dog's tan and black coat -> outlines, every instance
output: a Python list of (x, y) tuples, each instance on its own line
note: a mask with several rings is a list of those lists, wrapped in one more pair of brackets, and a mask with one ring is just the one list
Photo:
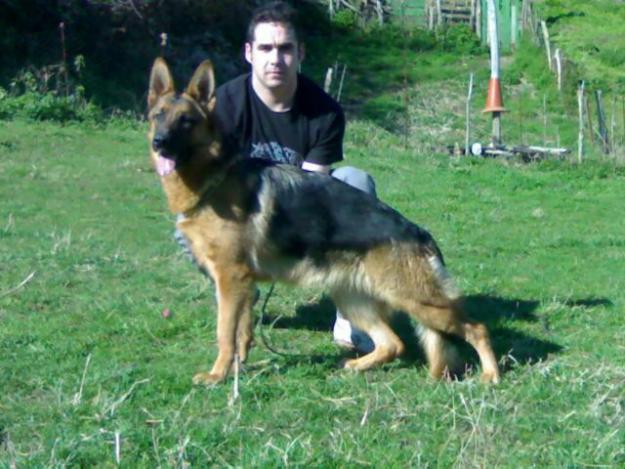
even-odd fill
[(405, 346), (388, 324), (389, 314), (398, 310), (406, 312), (421, 324), (421, 337), (432, 377), (441, 378), (450, 365), (447, 352), (448, 334), (459, 336), (475, 347), (482, 365), (484, 382), (497, 382), (500, 375), (485, 325), (468, 320), (462, 312), (460, 298), (445, 268), (441, 253), (430, 234), (378, 200), (327, 175), (303, 172), (297, 168), (239, 156), (226, 150), (221, 141), (217, 123), (212, 117), (215, 102), (213, 70), (209, 60), (199, 65), (184, 93), (176, 93), (169, 68), (162, 59), (157, 59), (152, 67), (148, 100), (150, 127), (151, 158), (160, 177), (172, 212), (178, 215), (178, 228), (184, 235), (197, 262), (215, 281), (218, 304), (217, 338), (219, 352), (211, 371), (196, 374), (193, 380), (195, 384), (209, 384), (225, 380), (236, 354), (245, 361), (253, 338), (252, 308), (256, 281), (276, 281), (323, 288), (353, 325), (367, 333), (376, 345), (372, 353), (345, 362), (347, 368), (362, 370), (392, 360), (402, 354)]

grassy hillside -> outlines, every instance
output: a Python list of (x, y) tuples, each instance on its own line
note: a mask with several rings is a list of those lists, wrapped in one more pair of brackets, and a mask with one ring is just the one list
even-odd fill
[(618, 0), (595, 0), (591, 2), (580, 0), (541, 0), (536, 3), (537, 11), (548, 23), (551, 37), (556, 46), (561, 48), (565, 56), (574, 62), (579, 69), (580, 78), (587, 80), (592, 87), (617, 92), (622, 96), (625, 91), (625, 78), (621, 70), (625, 64), (625, 38), (622, 33), (625, 14), (625, 3)]

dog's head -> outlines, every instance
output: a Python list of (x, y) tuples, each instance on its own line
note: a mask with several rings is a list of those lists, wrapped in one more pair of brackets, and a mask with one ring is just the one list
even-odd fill
[(163, 177), (191, 163), (194, 155), (211, 153), (205, 151), (215, 144), (216, 134), (211, 116), (215, 103), (214, 91), (215, 85), (213, 66), (209, 60), (202, 62), (195, 71), (185, 91), (181, 93), (176, 92), (171, 72), (166, 62), (160, 58), (156, 58), (151, 71), (148, 99), (148, 114), (150, 125), (150, 137), (152, 156), (157, 172)]

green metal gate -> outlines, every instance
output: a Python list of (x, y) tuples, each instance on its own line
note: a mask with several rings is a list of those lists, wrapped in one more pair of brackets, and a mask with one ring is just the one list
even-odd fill
[(413, 25), (423, 27), (426, 25), (426, 17), (425, 8), (426, 0), (389, 0), (388, 3), (391, 6), (393, 21), (400, 24)]
[[(503, 51), (507, 51), (515, 47), (519, 40), (521, 31), (520, 24), (522, 0), (495, 0), (499, 32), (499, 40), (500, 46)], [(485, 44), (488, 38), (487, 23), (487, 10), (488, 4), (487, 0), (480, 0), (481, 12), (480, 31), (482, 40)]]
[[(500, 48), (503, 51), (508, 51), (514, 48), (520, 39), (521, 32), (520, 28), (523, 0), (495, 0), (498, 20)], [(435, 0), (387, 0), (387, 4), (391, 7), (392, 22), (420, 27), (428, 27), (427, 10), (428, 5), (433, 6)], [(476, 27), (483, 43), (487, 43), (487, 0), (476, 0), (479, 4), (479, 10)], [(440, 0), (443, 13), (447, 6), (456, 3), (446, 0)], [(450, 22), (449, 18), (444, 18), (445, 23)]]

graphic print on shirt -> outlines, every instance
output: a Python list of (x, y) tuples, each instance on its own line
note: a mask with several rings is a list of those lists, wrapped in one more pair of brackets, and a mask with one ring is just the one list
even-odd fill
[(282, 146), (276, 142), (263, 143), (262, 141), (257, 143), (251, 143), (252, 149), (251, 147), (250, 157), (257, 158), (266, 159), (281, 163), (299, 166), (303, 163), (303, 158), (298, 152), (290, 148)]

